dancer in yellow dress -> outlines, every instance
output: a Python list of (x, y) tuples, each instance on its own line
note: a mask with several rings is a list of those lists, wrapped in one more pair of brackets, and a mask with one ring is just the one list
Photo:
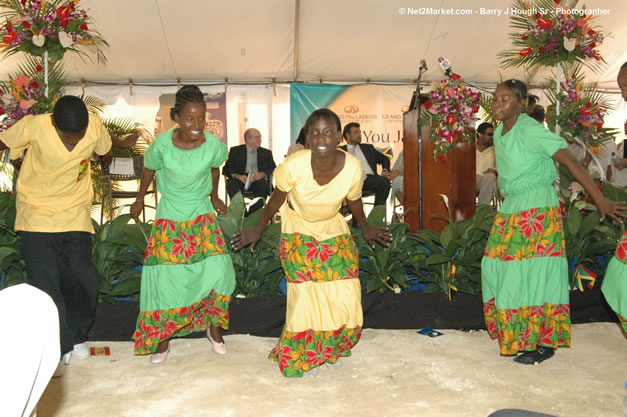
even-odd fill
[(285, 326), (277, 344), (270, 354), (270, 359), (277, 361), (284, 377), (300, 377), (306, 372), (312, 375), (316, 374), (320, 365), (327, 363), (331, 367), (339, 367), (339, 357), (350, 355), (352, 347), (359, 341), (363, 323), (360, 282), (358, 276), (358, 253), (347, 224), (339, 211), (345, 197), (350, 209), (363, 231), (365, 239), (372, 245), (375, 240), (385, 244), (392, 239), (386, 229), (367, 224), (361, 200), (362, 174), (361, 162), (337, 147), (341, 139), (341, 125), (338, 116), (328, 109), (318, 109), (306, 120), (305, 131), (309, 148), (290, 155), (274, 172), (276, 187), (257, 225), (236, 235), (232, 241), (233, 248), (237, 250), (251, 243), (256, 242), (274, 213), (281, 208), (281, 229), (280, 256), (287, 279), (287, 306)]

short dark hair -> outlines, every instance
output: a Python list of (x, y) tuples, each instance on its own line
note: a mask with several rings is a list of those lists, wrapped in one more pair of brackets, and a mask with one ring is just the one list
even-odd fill
[(306, 144), (306, 140), (305, 129), (303, 128), (301, 128), (297, 138), (295, 142), (297, 144), (305, 145)]
[(310, 126), (315, 122), (321, 119), (325, 119), (330, 122), (335, 123), (338, 132), (342, 131), (341, 130), (341, 123), (339, 118), (336, 113), (327, 108), (322, 108), (314, 111), (307, 119), (304, 126), (305, 133), (308, 131)]
[(349, 123), (344, 127), (342, 135), (345, 139), (347, 134), (348, 135), (353, 127), (360, 128), (360, 124), (355, 122), (350, 122), (352, 123)]
[(54, 126), (62, 132), (73, 133), (82, 132), (88, 127), (89, 117), (86, 105), (79, 97), (68, 95), (62, 97), (55, 103), (53, 111)]
[(528, 111), (528, 115), (532, 118), (536, 120), (540, 123), (542, 124), (544, 123), (545, 115), (545, 110), (543, 106), (537, 103), (529, 113)]
[(509, 79), (497, 85), (497, 86), (504, 86), (510, 89), (516, 96), (519, 100), (523, 100), (527, 98), (528, 91), (527, 87), (525, 83), (519, 80), (515, 79)]
[(494, 126), (490, 123), (486, 122), (482, 122), (477, 128), (477, 133), (479, 134), (483, 134), (489, 128), (494, 128)]
[(179, 89), (176, 94), (175, 101), (175, 105), (170, 110), (170, 116), (172, 120), (175, 120), (175, 115), (178, 115), (185, 104), (190, 103), (200, 103), (205, 104), (205, 100), (203, 94), (197, 86), (193, 85), (186, 85)]
[(621, 71), (626, 68), (627, 68), (627, 60), (621, 67), (619, 71)]

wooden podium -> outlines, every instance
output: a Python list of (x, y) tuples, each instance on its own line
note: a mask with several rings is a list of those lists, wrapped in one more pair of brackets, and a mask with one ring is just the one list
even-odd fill
[(405, 217), (405, 222), (409, 223), (409, 232), (415, 232), (420, 229), (419, 214), (420, 203), (419, 198), (419, 162), (422, 163), (423, 188), (422, 203), (422, 216), (424, 229), (441, 232), (448, 223), (445, 219), (433, 216), (438, 214), (448, 217), (448, 212), (441, 194), (448, 196), (451, 215), (454, 219), (469, 218), (474, 215), (476, 204), (475, 199), (476, 193), (475, 144), (465, 142), (454, 144), (449, 151), (446, 162), (440, 162), (433, 159), (435, 142), (430, 139), (430, 127), (421, 126), (423, 147), (422, 161), (418, 161), (417, 109), (413, 109), (403, 114), (404, 186), (405, 211), (412, 209)]

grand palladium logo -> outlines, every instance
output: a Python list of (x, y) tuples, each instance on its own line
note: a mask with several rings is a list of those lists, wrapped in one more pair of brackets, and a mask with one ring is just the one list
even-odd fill
[(355, 105), (347, 105), (344, 107), (344, 111), (345, 113), (354, 114), (359, 112), (359, 107)]

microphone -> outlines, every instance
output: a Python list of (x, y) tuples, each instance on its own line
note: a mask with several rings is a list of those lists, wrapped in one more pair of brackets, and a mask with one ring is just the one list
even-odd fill
[(441, 67), (444, 71), (444, 72), (448, 77), (452, 71), (452, 63), (448, 60), (442, 57), (438, 57), (438, 62)]
[(420, 65), (419, 69), (425, 71), (429, 70), (428, 69), (427, 64), (425, 59), (421, 59), (420, 61)]

